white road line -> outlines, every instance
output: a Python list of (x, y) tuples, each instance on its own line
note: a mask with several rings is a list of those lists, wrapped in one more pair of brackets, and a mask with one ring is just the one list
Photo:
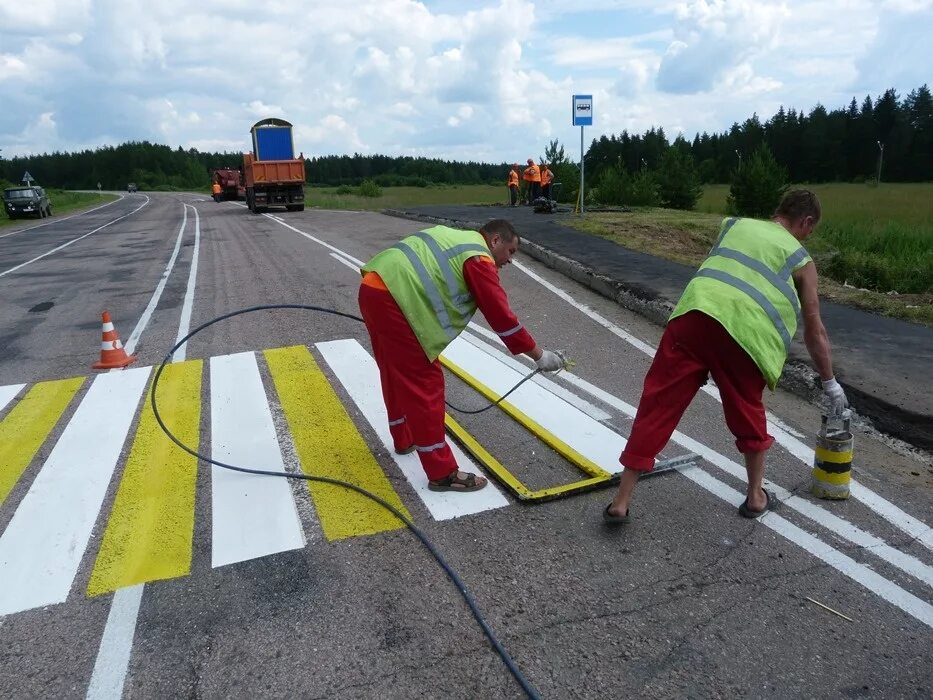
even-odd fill
[[(771, 512), (761, 517), (759, 522), (794, 543), (864, 587), (929, 627), (933, 627), (933, 606), (844, 554), (775, 513)], [(709, 492), (736, 507), (745, 499), (744, 493), (735, 490), (698, 468), (680, 470), (682, 474)]]
[(95, 379), (0, 538), (0, 616), (66, 600), (85, 551), (128, 432), (150, 373), (150, 367), (125, 370), (117, 374), (102, 374)]
[(120, 201), (125, 196), (121, 194), (118, 199), (109, 202), (91, 209), (76, 213), (65, 217), (54, 219), (38, 225), (0, 235), (0, 239), (19, 233), (31, 231), (53, 224), (68, 220), (77, 217), (85, 215), (112, 205)]
[[(286, 480), (235, 472), (212, 465), (212, 566), (217, 567), (305, 546), (305, 540), (291, 488)], [(285, 468), (255, 355), (250, 352), (210, 358), (211, 429), (211, 455), (214, 460), (250, 468), (284, 472)]]
[(0, 412), (11, 402), (26, 385), (23, 384), (0, 386)]
[[(541, 375), (537, 375), (529, 381), (537, 384), (580, 410), (595, 420), (600, 421), (610, 420), (610, 415), (579, 396)], [(513, 357), (497, 353), (497, 359), (511, 368), (523, 374), (527, 373), (524, 366)], [(331, 252), (330, 256), (342, 264), (353, 270), (358, 274), (362, 262), (348, 259), (342, 255)], [(488, 345), (466, 333), (459, 336), (479, 349), (484, 350)], [(469, 327), (474, 330), (491, 335), (498, 340), (498, 336), (475, 323), (471, 323)]]
[[(137, 617), (145, 585), (140, 584), (116, 590), (110, 603), (111, 607), (102, 637), (87, 695), (91, 700), (117, 699), (121, 697), (131, 655)], [(183, 219), (173, 252), (160, 281), (147, 307), (127, 343), (127, 351), (131, 353), (157, 305), (177, 258), (187, 221), (187, 209), (183, 207)], [(179, 338), (185, 336), (190, 321), (199, 247), (199, 218), (195, 208), (196, 220), (194, 248), (186, 293), (179, 328)], [(185, 360), (185, 346), (173, 358), (173, 362)]]
[[(373, 359), (355, 339), (316, 343), (317, 348), (358, 407), (430, 513), (436, 520), (445, 520), (505, 506), (510, 503), (492, 481), (483, 490), (469, 493), (450, 493), (430, 491), (427, 487), (427, 479), (416, 454), (400, 455), (395, 454), (391, 435), (388, 428), (386, 410), (382, 399), (378, 369)], [(449, 444), (461, 469), (468, 469), (473, 461), (454, 443)]]
[(124, 215), (114, 219), (99, 227), (50, 250), (43, 254), (0, 273), (0, 277), (2, 277), (65, 248), (117, 222), (134, 214), (144, 207), (150, 202), (147, 196), (146, 201), (136, 209)]
[(132, 332), (124, 345), (127, 354), (132, 354), (138, 341), (149, 322), (157, 306), (175, 264), (180, 249), (186, 226), (187, 218), (187, 209), (183, 207), (183, 219), (177, 236), (175, 245), (162, 275), (147, 305)]
[[(889, 545), (879, 538), (827, 511), (818, 505), (792, 494), (780, 486), (766, 479), (765, 485), (773, 491), (784, 507), (789, 507), (841, 537), (861, 547), (928, 585), (933, 586), (933, 569), (918, 559)], [(693, 452), (737, 479), (747, 483), (747, 473), (743, 466), (679, 431), (675, 431), (672, 441)], [(560, 375), (563, 379), (630, 417), (634, 417), (636, 408), (628, 403), (573, 374), (565, 372)]]
[(353, 262), (358, 263), (362, 265), (363, 263), (344, 251), (293, 226), (268, 214), (263, 214), (268, 218), (302, 236)]
[[(195, 215), (195, 229), (193, 250), (187, 286), (178, 331), (175, 342), (176, 344), (189, 333), (192, 314), (199, 258), (200, 230), (199, 214), (196, 207), (190, 206)], [(187, 342), (174, 353), (173, 362), (184, 361), (186, 358)]]
[[(623, 470), (617, 459), (626, 443), (625, 438), (537, 384), (526, 382), (510, 395), (506, 400), (544, 428), (584, 456), (611, 473), (616, 473)], [(521, 380), (524, 374), (497, 360), (494, 355), (478, 349), (459, 337), (444, 349), (443, 356), (477, 379), (501, 397)]]
[[(853, 498), (861, 501), (883, 518), (913, 538), (918, 540), (929, 549), (933, 550), (933, 529), (918, 519), (853, 479), (850, 485), (850, 491)], [(620, 338), (650, 356), (654, 355), (656, 348), (640, 340), (593, 310), (588, 306), (577, 301), (568, 293), (542, 277), (524, 265), (516, 262), (514, 266)], [(791, 435), (789, 431), (783, 428), (783, 424), (768, 411), (769, 430), (779, 445), (801, 461), (809, 468), (813, 462), (813, 450)], [(703, 390), (721, 402), (718, 390), (706, 385)]]
[(132, 647), (138, 613), (144, 589), (144, 583), (119, 589), (115, 592), (102, 638), (90, 684), (86, 696), (90, 700), (117, 700), (121, 698)]
[[(611, 419), (610, 415), (590, 402), (543, 375), (539, 373), (529, 381), (542, 387), (547, 391), (557, 396), (578, 409), (596, 421), (603, 422)], [(524, 376), (528, 374), (530, 368), (534, 368), (534, 362), (526, 355), (513, 356), (509, 353), (503, 353), (497, 348), (475, 336), (470, 332), (464, 332), (459, 337), (479, 349), (490, 354), (504, 364)], [(500, 341), (495, 333), (471, 321), (467, 330), (475, 332)], [(526, 362), (529, 367), (521, 362)]]

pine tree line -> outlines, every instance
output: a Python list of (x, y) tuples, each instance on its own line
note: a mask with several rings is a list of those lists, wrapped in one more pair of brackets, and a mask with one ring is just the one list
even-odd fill
[[(876, 178), (883, 145), (882, 181), (933, 181), (933, 98), (926, 84), (900, 99), (893, 88), (876, 99), (866, 96), (860, 105), (854, 98), (847, 107), (829, 111), (819, 105), (807, 113), (783, 107), (763, 124), (756, 115), (720, 134), (697, 134), (691, 143), (679, 135), (671, 143), (662, 129), (651, 128), (642, 135), (630, 135), (627, 131), (593, 140), (585, 156), (587, 183), (597, 183), (609, 168), (633, 174), (660, 169), (666, 154), (672, 147), (692, 162), (701, 183), (728, 182), (743, 157), (748, 158), (762, 143), (767, 146), (793, 182), (860, 181)], [(42, 185), (67, 189), (122, 188), (134, 181), (143, 189), (206, 188), (211, 168), (241, 167), (241, 153), (207, 153), (141, 141), (70, 153), (57, 152), (0, 160), (0, 180), (18, 183), (26, 170)], [(358, 185), (367, 178), (382, 186), (444, 184), (503, 184), (510, 163), (491, 164), (406, 156), (360, 155), (324, 156), (306, 159), (307, 182), (327, 186)], [(572, 184), (571, 162), (563, 163), (568, 194)], [(552, 164), (562, 160), (547, 152)], [(549, 151), (560, 146), (552, 141)]]
[(854, 97), (848, 107), (828, 111), (820, 104), (807, 113), (782, 107), (763, 124), (756, 115), (720, 134), (697, 134), (691, 143), (679, 135), (671, 144), (662, 129), (650, 129), (640, 136), (626, 132), (594, 139), (585, 156), (586, 173), (597, 182), (605, 169), (621, 167), (632, 175), (643, 169), (654, 170), (659, 167), (666, 151), (672, 146), (693, 158), (700, 180), (705, 183), (727, 183), (743, 157), (748, 158), (764, 143), (793, 182), (859, 182), (876, 178), (880, 160), (882, 181), (912, 182), (933, 180), (933, 98), (926, 84), (900, 99), (892, 88), (874, 101), (867, 95), (859, 106)]

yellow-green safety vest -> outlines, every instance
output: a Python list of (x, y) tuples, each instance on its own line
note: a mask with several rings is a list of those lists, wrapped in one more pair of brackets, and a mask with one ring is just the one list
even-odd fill
[(670, 317), (675, 318), (692, 310), (698, 310), (716, 319), (757, 364), (772, 391), (779, 378), (800, 318), (800, 302), (791, 274), (812, 260), (806, 250), (780, 223), (741, 218), (728, 218), (723, 221), (718, 240), (688, 285)]
[(379, 253), (362, 267), (360, 271), (378, 273), (401, 310), (430, 361), (434, 361), (440, 354), (465, 328), (476, 311), (476, 304), (466, 285), (462, 267), (469, 258), (480, 255), (492, 256), (483, 236), (475, 231), (464, 231), (442, 226), (436, 226), (407, 237), (394, 246)]

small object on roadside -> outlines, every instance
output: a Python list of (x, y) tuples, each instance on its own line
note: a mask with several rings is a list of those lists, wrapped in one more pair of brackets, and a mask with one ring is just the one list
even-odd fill
[(848, 499), (850, 492), (851, 466), (853, 457), (854, 439), (850, 429), (850, 410), (844, 410), (840, 416), (831, 416), (825, 411), (821, 418), (821, 427), (817, 436), (812, 473), (811, 493), (821, 499), (840, 500)]
[(854, 622), (853, 619), (841, 613), (810, 597), (806, 596), (805, 599), (834, 614), (850, 622)]

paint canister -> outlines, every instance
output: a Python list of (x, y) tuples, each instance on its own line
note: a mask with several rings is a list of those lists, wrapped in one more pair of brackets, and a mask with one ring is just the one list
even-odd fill
[(816, 440), (812, 477), (811, 494), (824, 499), (843, 500), (848, 498), (850, 493), (851, 467), (853, 456), (854, 439), (850, 429), (850, 417), (847, 411), (845, 416), (835, 419), (823, 414), (820, 430)]

